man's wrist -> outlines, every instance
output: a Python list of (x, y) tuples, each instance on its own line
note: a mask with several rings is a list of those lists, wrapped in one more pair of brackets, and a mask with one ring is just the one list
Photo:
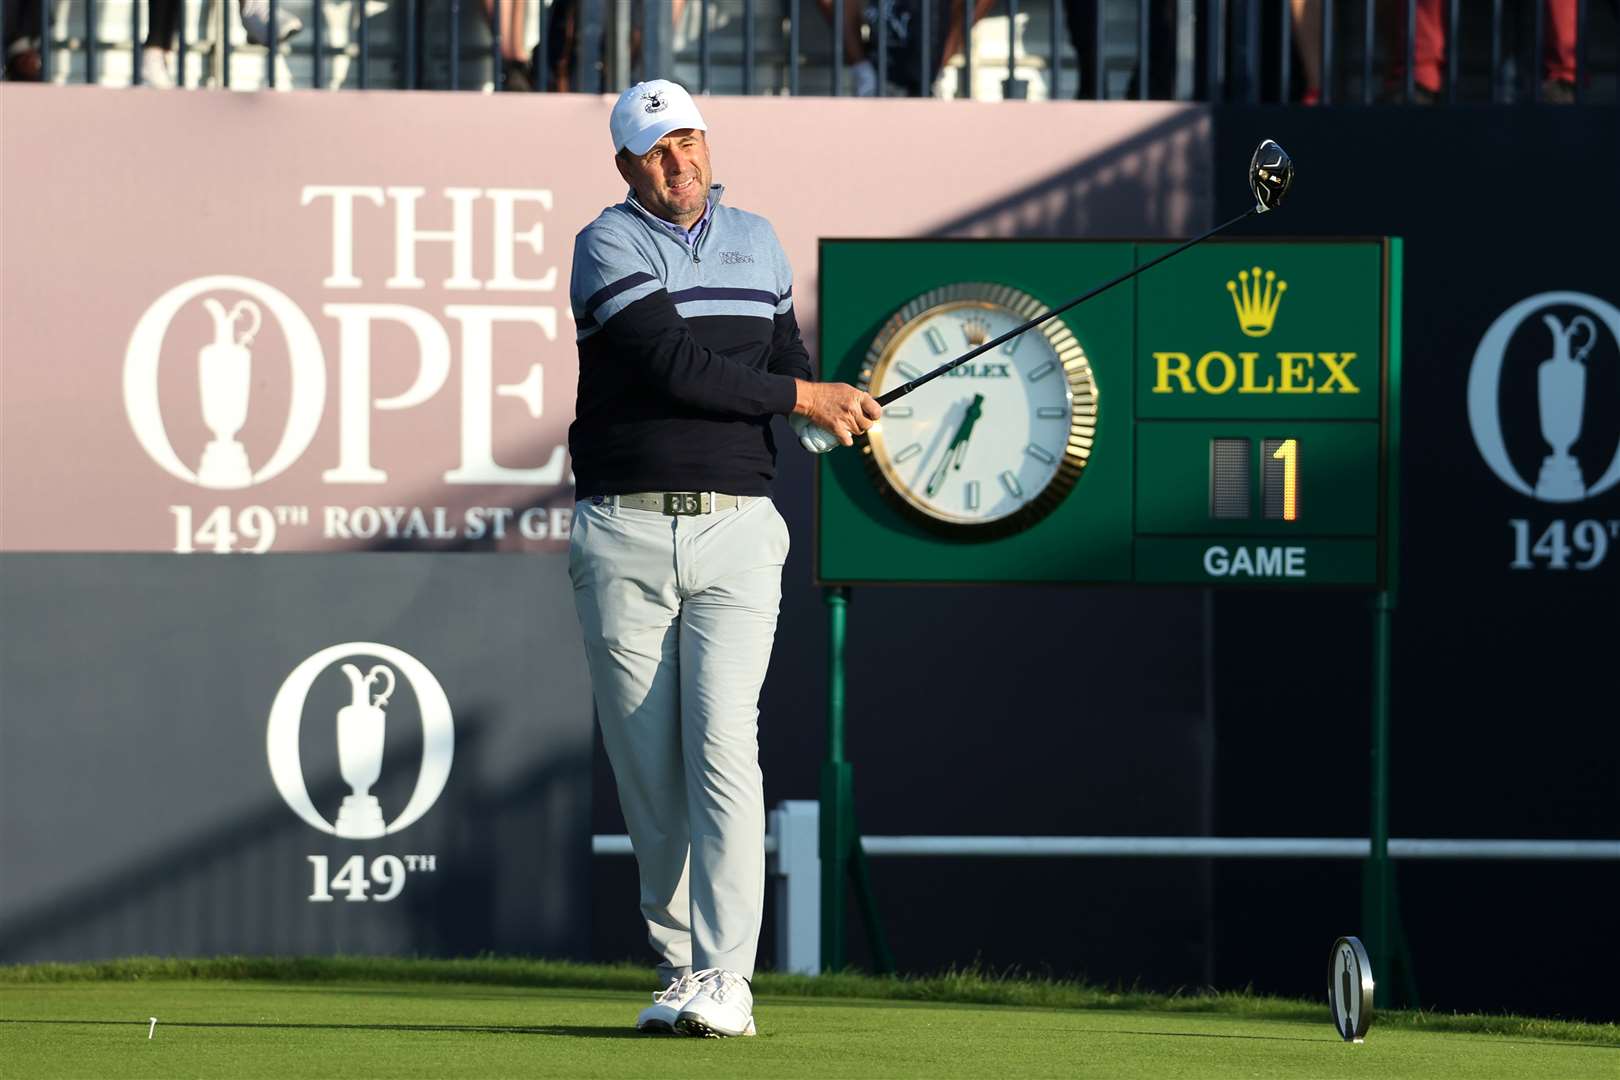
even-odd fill
[(811, 405), (815, 395), (815, 383), (803, 379), (795, 378), (795, 401), (790, 415), (805, 416), (809, 414)]

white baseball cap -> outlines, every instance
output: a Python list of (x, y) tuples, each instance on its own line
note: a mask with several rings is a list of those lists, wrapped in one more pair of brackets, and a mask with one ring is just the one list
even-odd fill
[(708, 130), (689, 92), (677, 84), (668, 80), (658, 79), (636, 84), (622, 93), (613, 107), (609, 124), (616, 153), (623, 148), (638, 157), (648, 152), (657, 141), (672, 131), (683, 129)]

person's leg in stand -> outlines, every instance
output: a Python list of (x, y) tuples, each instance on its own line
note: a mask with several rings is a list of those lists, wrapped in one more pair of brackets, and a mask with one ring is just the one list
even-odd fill
[[(850, 71), (856, 96), (875, 96), (877, 88), (876, 68), (867, 55), (862, 35), (863, 16), (861, 0), (841, 0), (844, 8), (843, 17), (843, 61)], [(834, 0), (816, 0), (830, 26), (834, 20)]]
[(1544, 77), (1541, 99), (1546, 102), (1558, 104), (1573, 104), (1575, 99), (1577, 43), (1577, 0), (1547, 0), (1547, 15), (1544, 59)]
[[(965, 38), (963, 20), (963, 0), (939, 0), (947, 10), (947, 29), (936, 69), (935, 97), (947, 96), (949, 87), (956, 85), (957, 75), (955, 71), (946, 72), (945, 65), (953, 58), (964, 54)], [(989, 14), (1000, 0), (974, 0), (974, 24)], [(964, 96), (972, 97), (972, 88), (967, 86)]]
[(161, 89), (174, 88), (175, 84), (175, 63), (173, 54), (180, 15), (181, 0), (150, 0), (148, 8), (148, 31), (140, 59), (142, 84)]
[(1294, 38), (1304, 77), (1304, 84), (1300, 97), (1301, 104), (1318, 105), (1321, 100), (1323, 28), (1321, 0), (1289, 0), (1292, 6), (1291, 12)]
[[(1434, 104), (1440, 95), (1447, 39), (1442, 0), (1415, 0), (1416, 35), (1413, 50), (1414, 104)], [(1385, 100), (1404, 101), (1407, 14), (1405, 0), (1387, 0), (1380, 7), (1379, 20), (1385, 28), (1390, 63), (1386, 80)]]
[(1088, 100), (1094, 97), (1094, 76), (1093, 65), (1099, 61), (1096, 52), (1097, 39), (1096, 30), (1096, 16), (1098, 0), (1063, 0), (1065, 24), (1076, 58), (1078, 81), (1076, 99)]
[(43, 71), (41, 50), (40, 9), (36, 0), (0, 0), (4, 4), (6, 38), (4, 42), (6, 78), (11, 81), (40, 81)]
[(526, 0), (483, 0), (486, 17), (494, 27), (498, 28), (502, 58), (502, 84), (497, 89), (512, 91), (527, 91), (532, 89), (532, 82), (529, 55), (524, 39), (526, 31)]
[(576, 23), (576, 0), (553, 0), (543, 42), (549, 73), (547, 90), (567, 93), (572, 89), (574, 72)]

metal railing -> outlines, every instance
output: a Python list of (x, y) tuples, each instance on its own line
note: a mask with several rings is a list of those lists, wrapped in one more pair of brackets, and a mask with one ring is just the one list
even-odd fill
[[(178, 86), (198, 86), (615, 91), (644, 76), (671, 75), (703, 92), (968, 96), (981, 99), (1080, 98), (1325, 103), (1406, 103), (1617, 100), (1618, 0), (1316, 0), (267, 0), (272, 18), (294, 13), (304, 26), (288, 39), (252, 44), (241, 29), (241, 0), (0, 0), (7, 78), (139, 86), (142, 45), (170, 53)], [(173, 27), (171, 41), (153, 41), (153, 24)]]
[[(1300, 859), (1366, 860), (1372, 851), (1369, 838), (1272, 838), (1076, 836), (865, 836), (860, 841), (868, 857), (890, 857)], [(775, 957), (780, 970), (816, 974), (821, 964), (819, 803), (807, 801), (784, 801), (769, 813), (765, 848), (770, 876), (777, 879)], [(1620, 862), (1620, 840), (1389, 839), (1389, 854), (1401, 860)], [(593, 835), (592, 854), (600, 856), (632, 856), (628, 835)]]

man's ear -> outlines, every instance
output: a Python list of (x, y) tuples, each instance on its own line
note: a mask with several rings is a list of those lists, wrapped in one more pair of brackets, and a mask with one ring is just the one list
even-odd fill
[(631, 175), (628, 170), (628, 163), (626, 157), (626, 151), (622, 150), (615, 154), (614, 159), (615, 164), (622, 179), (628, 184), (633, 185)]

